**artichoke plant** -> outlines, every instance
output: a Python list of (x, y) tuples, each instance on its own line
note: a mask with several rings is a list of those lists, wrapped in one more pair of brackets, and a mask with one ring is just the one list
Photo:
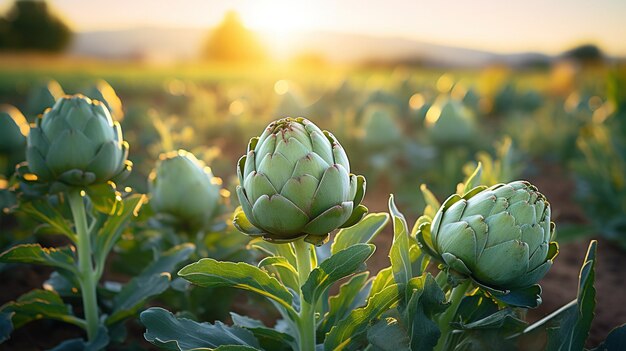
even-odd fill
[(240, 184), (237, 188), (237, 194), (242, 208), (235, 213), (234, 225), (241, 231), (252, 236), (260, 236), (267, 240), (277, 242), (291, 242), (303, 237), (306, 241), (316, 244), (323, 242), (331, 231), (341, 227), (348, 227), (358, 222), (367, 211), (366, 207), (360, 204), (365, 194), (365, 177), (350, 174), (350, 165), (345, 151), (333, 135), (329, 132), (320, 130), (315, 124), (304, 118), (285, 118), (270, 123), (260, 137), (252, 138), (248, 146), (247, 154), (240, 159), (237, 168)]
[(95, 84), (90, 87), (85, 91), (85, 95), (92, 99), (100, 101), (105, 104), (105, 105), (110, 112), (114, 120), (120, 122), (124, 119), (124, 114), (121, 100), (113, 88), (109, 83), (104, 80), (98, 80)]
[(435, 143), (446, 145), (453, 144), (467, 144), (473, 140), (475, 133), (475, 118), (471, 111), (461, 102), (442, 95), (436, 99), (434, 103), (427, 112), (425, 118), (425, 124), (430, 136)]
[(26, 136), (29, 130), (29, 126), (25, 118), (18, 109), (9, 105), (2, 105), (0, 108), (0, 174), (7, 176), (13, 173), (15, 165), (24, 159), (24, 152), (26, 144)]
[(467, 192), (464, 196), (452, 195), (442, 204), (431, 223), (424, 223), (418, 228), (417, 237), (423, 249), (446, 266), (452, 272), (471, 279), (477, 285), (493, 293), (503, 295), (511, 291), (523, 290), (532, 286), (542, 278), (551, 266), (558, 251), (557, 243), (553, 242), (554, 224), (550, 221), (551, 213), (550, 206), (545, 197), (531, 184), (525, 181), (515, 181), (507, 184), (499, 184), (488, 188), (484, 186), (477, 187)]
[(29, 173), (36, 175), (36, 181), (44, 183), (58, 183), (70, 186), (86, 186), (118, 179), (127, 174), (132, 164), (127, 160), (128, 152), (128, 144), (122, 138), (122, 132), (119, 123), (113, 121), (105, 105), (80, 95), (62, 97), (38, 119), (28, 135), (26, 157)]
[(210, 168), (206, 166), (191, 153), (182, 150), (161, 155), (156, 167), (151, 173), (149, 177), (150, 204), (153, 210), (164, 218), (174, 223), (188, 223), (195, 227), (202, 227), (209, 224), (217, 214), (220, 202), (221, 179), (213, 176)]

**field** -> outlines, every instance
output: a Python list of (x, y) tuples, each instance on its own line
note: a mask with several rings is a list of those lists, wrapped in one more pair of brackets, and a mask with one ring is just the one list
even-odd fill
[[(331, 131), (346, 151), (352, 172), (368, 179), (364, 202), (370, 213), (388, 212), (389, 193), (408, 222), (408, 231), (433, 203), (428, 194), (443, 202), (450, 194), (465, 193), (464, 183), (489, 186), (524, 179), (535, 185), (550, 202), (560, 253), (547, 275), (541, 280), (543, 304), (523, 312), (528, 322), (536, 322), (577, 297), (579, 274), (589, 240), (598, 239), (598, 260), (595, 269), (595, 315), (585, 347), (595, 347), (605, 339), (612, 328), (626, 322), (626, 307), (620, 301), (626, 294), (626, 283), (622, 269), (626, 261), (626, 70), (614, 64), (559, 61), (547, 67), (508, 68), (499, 64), (480, 69), (443, 69), (423, 67), (379, 65), (343, 66), (322, 63), (270, 64), (262, 67), (192, 63), (166, 66), (41, 57), (6, 56), (0, 69), (0, 104), (15, 105), (32, 124), (51, 97), (60, 98), (59, 87), (66, 94), (82, 93), (95, 99), (106, 98), (112, 117), (120, 122), (124, 140), (131, 146), (128, 158), (133, 164), (131, 175), (115, 185), (123, 195), (150, 194), (150, 202), (143, 205), (138, 217), (120, 228), (121, 233), (106, 262), (97, 292), (101, 312), (115, 314), (120, 289), (166, 252), (190, 241), (197, 247), (170, 267), (173, 279), (157, 294), (149, 294), (127, 308), (128, 313), (109, 325), (110, 350), (156, 349), (154, 340), (143, 340), (144, 327), (137, 315), (149, 306), (160, 306), (198, 321), (234, 321), (228, 310), (257, 318), (270, 325), (281, 317), (268, 302), (251, 293), (228, 288), (194, 289), (174, 271), (203, 257), (257, 265), (265, 254), (253, 249), (255, 243), (232, 227), (233, 212), (239, 204), (236, 187), (240, 183), (236, 170), (250, 138), (258, 136), (271, 121), (285, 117), (305, 117), (324, 130)], [(200, 230), (160, 217), (148, 178), (162, 153), (186, 149), (211, 168), (212, 174), (221, 179), (221, 210)], [(7, 209), (0, 217), (0, 252), (28, 242), (61, 248), (72, 241), (50, 226), (43, 227), (13, 194), (23, 180), (13, 174), (13, 166), (24, 159), (23, 146), (18, 156), (3, 154), (6, 167), (2, 203)], [(59, 292), (81, 316), (84, 308), (77, 290), (64, 294), (62, 276), (49, 267), (22, 264), (7, 258), (0, 265), (0, 305), (8, 304), (34, 288)], [(6, 342), (0, 344), (0, 350), (34, 350), (52, 347), (63, 341), (84, 335), (76, 325), (30, 316), (33, 321), (16, 330)], [(394, 227), (389, 223), (370, 241), (378, 247), (366, 265), (372, 276), (394, 264)], [(437, 265), (433, 263), (426, 270), (437, 276)], [(470, 177), (480, 163), (481, 171), (477, 178)], [(337, 283), (330, 288), (331, 294), (339, 291)], [(414, 229), (410, 240), (417, 240)]]

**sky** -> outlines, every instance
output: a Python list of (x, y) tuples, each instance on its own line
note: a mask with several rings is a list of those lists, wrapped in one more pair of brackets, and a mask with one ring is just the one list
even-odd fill
[[(537, 51), (554, 54), (577, 45), (590, 42), (598, 44), (606, 52), (612, 55), (626, 56), (626, 0), (529, 0), (519, 1), (485, 0), (452, 1), (444, 0), (309, 0), (60, 0), (50, 0), (57, 12), (63, 15), (76, 31), (86, 31), (153, 26), (182, 27), (213, 27), (219, 23), (227, 11), (236, 10), (248, 28), (274, 33), (278, 36), (288, 36), (294, 32), (319, 30), (407, 38), (432, 43), (485, 50), (502, 53), (530, 51)], [(12, 0), (0, 0), (0, 8), (8, 7)]]

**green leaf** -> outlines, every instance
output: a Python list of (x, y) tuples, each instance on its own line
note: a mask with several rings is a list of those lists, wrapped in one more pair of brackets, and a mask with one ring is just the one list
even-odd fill
[(395, 283), (393, 277), (392, 271), (392, 267), (388, 267), (383, 269), (377, 274), (372, 283), (371, 291), (370, 292), (370, 296), (374, 295), (380, 292), (389, 286)]
[(297, 267), (297, 262), (295, 254), (292, 247), (290, 243), (271, 243), (260, 238), (250, 241), (249, 246), (265, 253), (272, 256), (278, 256), (285, 257), (289, 263), (293, 267)]
[(340, 286), (338, 294), (329, 298), (329, 310), (318, 329), (318, 334), (324, 335), (339, 321), (346, 317), (350, 312), (356, 308), (361, 307), (365, 302), (365, 296), (359, 298), (364, 292), (366, 295), (368, 290), (366, 285), (369, 272), (363, 272), (353, 276), (349, 281)]
[(284, 285), (290, 288), (295, 291), (298, 291), (300, 288), (298, 280), (298, 274), (296, 270), (288, 261), (285, 257), (279, 256), (271, 256), (265, 258), (259, 262), (258, 267), (267, 270), (271, 274), (276, 276), (280, 281)]
[(168, 289), (171, 276), (167, 271), (159, 274), (143, 275), (133, 278), (129, 283), (125, 285), (119, 293), (115, 296), (114, 300), (113, 311), (106, 321), (106, 325), (111, 325), (116, 323), (136, 314), (143, 306), (148, 299), (152, 297), (160, 294)]
[(284, 307), (289, 312), (295, 314), (295, 310), (291, 307), (293, 297), (289, 291), (276, 279), (269, 276), (267, 272), (249, 264), (241, 262), (237, 263), (227, 262), (220, 262), (209, 258), (205, 258), (186, 266), (179, 271), (178, 275), (197, 285), (205, 287), (232, 287), (255, 292), (273, 300)]
[(230, 314), (234, 325), (250, 330), (258, 340), (262, 348), (266, 350), (279, 351), (289, 351), (297, 348), (297, 344), (295, 338), (289, 334), (281, 332), (275, 329), (266, 327), (261, 321), (257, 320), (231, 312)]
[(9, 339), (11, 334), (13, 330), (12, 315), (13, 317), (14, 312), (4, 311), (0, 311), (0, 344)]
[[(604, 341), (597, 347), (590, 351), (615, 351), (626, 350), (626, 324), (620, 325), (622, 326), (617, 327), (612, 330)], [(0, 342), (2, 341), (0, 338)]]
[(548, 329), (548, 351), (557, 350), (582, 350), (590, 330), (595, 304), (595, 297), (596, 291), (594, 287), (597, 241), (592, 239), (589, 246), (586, 257), (581, 269), (579, 279), (579, 286), (577, 298), (576, 308), (570, 308), (566, 310), (561, 321), (557, 326)]
[(53, 319), (73, 324), (82, 328), (86, 327), (85, 322), (72, 315), (69, 306), (64, 304), (59, 295), (51, 291), (35, 289), (23, 295), (16, 301), (5, 304), (2, 308), (2, 313), (14, 313), (12, 320), (13, 325), (16, 329), (31, 321), (47, 318), (48, 319)]
[[(597, 241), (592, 239), (580, 272), (577, 298), (529, 327), (516, 336), (524, 344), (532, 345), (536, 348), (541, 347), (549, 351), (582, 350), (588, 334), (593, 317), (593, 311), (595, 307), (595, 300), (594, 275), (597, 246)], [(548, 344), (535, 346), (538, 341), (546, 338), (546, 332)]]
[(432, 350), (436, 345), (441, 334), (438, 325), (432, 320), (435, 314), (443, 312), (448, 307), (445, 303), (445, 295), (430, 273), (411, 279), (407, 287), (407, 293), (411, 296), (403, 315), (403, 319), (407, 326), (410, 343), (410, 349), (415, 351), (426, 350)]
[(19, 207), (19, 211), (23, 212), (32, 217), (47, 224), (55, 230), (69, 238), (74, 242), (76, 242), (77, 238), (75, 234), (61, 213), (55, 206), (51, 206), (47, 198), (43, 199), (39, 199), (25, 202), (20, 202)]
[(379, 350), (384, 351), (412, 351), (409, 346), (410, 341), (406, 331), (405, 326), (401, 325), (401, 320), (395, 315), (384, 316), (381, 319), (372, 325), (367, 331), (367, 338), (369, 342)]
[(71, 339), (65, 341), (61, 343), (48, 351), (74, 351), (93, 350), (93, 351), (105, 349), (108, 344), (109, 344), (110, 340), (107, 329), (103, 326), (99, 326), (96, 337), (91, 341), (87, 341), (81, 338)]
[(334, 254), (311, 271), (310, 275), (302, 287), (303, 299), (312, 305), (316, 305), (319, 298), (333, 283), (356, 272), (373, 253), (376, 247), (371, 244), (356, 244)]
[(109, 215), (115, 214), (122, 201), (121, 198), (121, 194), (117, 191), (113, 182), (109, 181), (110, 182), (93, 185), (86, 188), (86, 192), (94, 208), (100, 212)]
[(257, 350), (260, 346), (258, 341), (250, 331), (240, 327), (230, 327), (218, 321), (214, 324), (206, 323), (199, 323), (189, 319), (183, 318), (176, 318), (173, 314), (166, 310), (161, 308), (151, 308), (141, 313), (140, 318), (146, 329), (144, 336), (147, 341), (163, 349), (175, 351), (192, 350), (216, 350), (222, 346), (243, 346), (248, 348), (222, 348), (219, 350)]
[(159, 274), (164, 272), (171, 273), (178, 267), (178, 265), (187, 260), (195, 250), (195, 245), (188, 243), (175, 246), (164, 252), (141, 273), (143, 275), (148, 275)]
[(366, 216), (358, 223), (351, 227), (339, 230), (335, 237), (331, 247), (332, 254), (334, 254), (357, 243), (369, 243), (379, 234), (389, 221), (389, 215), (386, 213), (371, 213)]
[(481, 162), (477, 162), (479, 163), (474, 171), (467, 179), (460, 190), (459, 195), (463, 196), (466, 193), (470, 190), (475, 188), (477, 186), (481, 185), (482, 177), (482, 166)]
[(410, 248), (409, 238), (407, 224), (405, 218), (398, 210), (394, 201), (393, 195), (391, 195), (389, 201), (389, 210), (392, 216), (393, 220), (394, 235), (392, 244), (389, 255), (395, 283), (406, 285), (413, 276), (412, 273), (412, 267), (409, 248)]
[(401, 296), (400, 287), (396, 284), (387, 287), (380, 292), (370, 297), (366, 306), (352, 311), (349, 315), (332, 328), (328, 334), (324, 343), (324, 351), (348, 349), (364, 338), (368, 324), (390, 308), (397, 304)]
[(430, 222), (434, 218), (437, 211), (441, 205), (440, 203), (434, 195), (428, 188), (425, 184), (420, 185), (420, 189), (425, 200), (426, 206), (424, 210), (424, 215)]
[(76, 272), (75, 266), (74, 251), (73, 247), (68, 246), (61, 248), (44, 248), (38, 244), (24, 244), (15, 246), (0, 254), (0, 262), (9, 263), (23, 263), (36, 264), (61, 268), (72, 272)]
[(144, 194), (134, 194), (124, 199), (122, 203), (115, 214), (110, 216), (98, 232), (94, 249), (96, 261), (101, 266), (111, 250), (118, 240), (121, 235), (124, 228), (133, 216), (137, 216), (142, 205), (146, 202), (147, 198)]

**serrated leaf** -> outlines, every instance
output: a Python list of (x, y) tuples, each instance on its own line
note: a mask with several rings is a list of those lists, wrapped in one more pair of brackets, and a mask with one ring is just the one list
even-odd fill
[(393, 277), (392, 271), (392, 267), (386, 267), (380, 271), (375, 277), (372, 283), (370, 292), (370, 296), (379, 293), (387, 287), (395, 283)]
[(234, 325), (250, 330), (258, 340), (262, 348), (266, 350), (279, 351), (287, 351), (298, 348), (295, 338), (287, 333), (281, 332), (273, 328), (266, 327), (261, 321), (244, 316), (231, 312), (231, 317)]
[(61, 268), (69, 271), (76, 272), (73, 248), (68, 246), (61, 248), (44, 248), (38, 244), (24, 244), (15, 246), (0, 254), (0, 262), (9, 263), (23, 263), (36, 264)]
[(115, 296), (114, 300), (113, 311), (106, 321), (106, 325), (111, 325), (116, 323), (136, 314), (149, 298), (160, 294), (166, 290), (169, 286), (171, 277), (168, 272), (158, 273), (159, 274), (143, 275), (134, 278), (122, 288), (122, 290)]
[[(183, 318), (177, 318), (170, 312), (162, 308), (155, 307), (147, 310), (141, 313), (140, 319), (146, 328), (144, 338), (149, 342), (163, 349), (175, 351), (196, 350), (215, 350), (222, 346), (242, 346), (250, 348), (253, 350), (260, 348), (258, 341), (251, 332), (243, 328), (237, 327), (230, 327), (218, 321), (214, 324), (206, 323), (199, 323), (189, 319)], [(223, 348), (220, 350), (228, 350), (228, 348)], [(242, 350), (249, 350), (245, 348)]]
[(394, 201), (393, 195), (391, 195), (389, 201), (389, 210), (393, 219), (393, 223), (394, 235), (392, 244), (389, 255), (395, 283), (406, 285), (412, 277), (412, 267), (409, 248), (410, 248), (408, 230), (406, 221), (404, 217), (397, 208)]
[(249, 246), (265, 253), (272, 256), (278, 256), (285, 257), (290, 264), (294, 267), (297, 267), (297, 262), (295, 254), (292, 247), (290, 243), (283, 243), (279, 244), (275, 243), (271, 243), (260, 238), (250, 241)]
[(4, 311), (0, 311), (0, 344), (9, 339), (11, 334), (13, 330), (12, 315), (13, 317), (14, 312)]
[(567, 309), (560, 322), (557, 326), (548, 329), (548, 342), (547, 351), (558, 350), (582, 350), (588, 335), (593, 317), (593, 312), (595, 308), (595, 296), (596, 292), (594, 287), (597, 241), (592, 240), (588, 248), (587, 254), (579, 275), (579, 286), (577, 298), (576, 308)]
[(440, 203), (434, 195), (428, 188), (425, 184), (420, 185), (420, 190), (425, 200), (426, 206), (424, 210), (424, 215), (426, 219), (430, 222), (434, 217), (437, 211), (441, 205)]
[(298, 274), (294, 267), (289, 263), (287, 259), (281, 256), (271, 256), (265, 258), (259, 262), (258, 267), (262, 268), (275, 275), (286, 287), (290, 288), (295, 291), (299, 290)]
[(332, 255), (355, 244), (362, 243), (370, 243), (385, 227), (389, 220), (389, 215), (386, 213), (371, 213), (366, 216), (360, 221), (352, 227), (342, 229), (338, 231), (331, 246)]
[(324, 342), (324, 351), (348, 349), (358, 343), (359, 339), (363, 340), (368, 324), (390, 308), (397, 304), (402, 294), (400, 287), (396, 283), (387, 287), (380, 292), (370, 297), (366, 306), (352, 311), (347, 317), (342, 320), (335, 326), (328, 333)]
[(334, 254), (311, 271), (308, 278), (302, 288), (303, 299), (314, 306), (322, 294), (335, 282), (356, 272), (373, 253), (375, 249), (374, 245), (370, 244), (356, 244)]
[(441, 334), (438, 325), (432, 320), (435, 314), (443, 312), (447, 307), (445, 303), (445, 295), (430, 273), (411, 279), (407, 287), (407, 294), (410, 298), (404, 311), (403, 318), (407, 326), (410, 343), (410, 349), (414, 351), (428, 350), (432, 350), (437, 343)]
[(619, 351), (626, 350), (626, 324), (620, 325), (622, 326), (617, 327), (612, 330), (604, 341), (597, 347), (589, 351)]
[(99, 231), (98, 231), (94, 249), (94, 254), (96, 261), (102, 265), (108, 254), (120, 237), (124, 228), (133, 216), (137, 216), (142, 205), (147, 201), (147, 197), (142, 194), (134, 194), (124, 199), (120, 205), (117, 212), (109, 217)]
[(243, 262), (236, 263), (228, 262), (220, 262), (209, 258), (205, 258), (186, 266), (179, 271), (178, 275), (197, 285), (205, 287), (232, 287), (255, 292), (266, 297), (271, 299), (286, 308), (288, 312), (295, 313), (291, 305), (293, 301), (293, 297), (289, 291), (277, 279), (270, 277), (268, 273), (259, 268)]
[(49, 225), (58, 232), (66, 236), (75, 243), (77, 238), (75, 234), (68, 224), (66, 220), (61, 213), (55, 207), (51, 206), (47, 198), (43, 199), (38, 199), (26, 202), (20, 202), (18, 210)]
[(171, 248), (164, 252), (141, 273), (143, 275), (148, 275), (159, 274), (164, 272), (173, 273), (177, 266), (189, 258), (195, 249), (195, 245), (189, 243), (185, 243)]
[(85, 327), (85, 322), (72, 315), (69, 306), (64, 304), (59, 295), (51, 291), (35, 289), (19, 297), (17, 301), (13, 301), (6, 304), (2, 307), (2, 313), (15, 313), (12, 317), (12, 324), (16, 329), (33, 320), (45, 319), (53, 319), (73, 324), (83, 328)]
[(87, 341), (81, 338), (71, 339), (65, 341), (61, 343), (48, 351), (75, 351), (94, 350), (92, 351), (102, 350), (106, 348), (110, 341), (110, 339), (106, 328), (101, 325), (98, 329), (96, 336), (93, 340)]
[[(346, 317), (351, 311), (365, 304), (366, 300), (365, 300), (368, 290), (367, 278), (369, 277), (369, 272), (363, 272), (353, 276), (349, 281), (341, 285), (337, 294), (329, 298), (329, 310), (318, 329), (318, 334), (324, 335), (339, 321)], [(360, 298), (361, 295), (365, 295)]]
[(409, 345), (410, 341), (406, 331), (405, 326), (401, 325), (401, 320), (396, 316), (384, 316), (381, 319), (368, 328), (367, 333), (367, 338), (369, 342), (379, 350), (384, 351), (412, 351)]
[(106, 183), (101, 183), (87, 187), (85, 190), (94, 208), (100, 212), (109, 215), (113, 215), (117, 210), (122, 201), (121, 198), (121, 194), (117, 191), (113, 182), (110, 181)]

